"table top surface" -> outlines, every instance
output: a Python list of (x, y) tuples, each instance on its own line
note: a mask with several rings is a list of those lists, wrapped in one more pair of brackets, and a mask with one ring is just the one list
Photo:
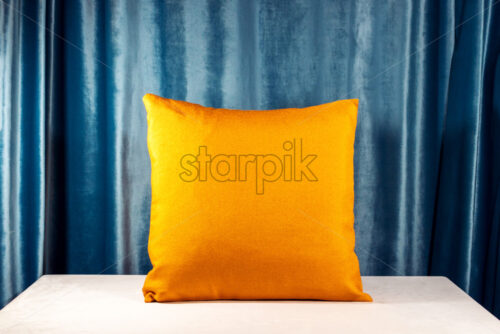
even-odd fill
[(211, 333), (316, 333), (324, 332), (359, 333), (500, 333), (500, 321), (445, 277), (363, 277), (364, 290), (372, 295), (374, 303), (310, 301), (218, 301), (195, 302), (144, 303), (141, 289), (145, 277), (137, 275), (45, 275), (0, 311), (0, 333), (27, 333), (31, 332), (64, 333), (84, 333), (105, 332), (134, 333), (138, 332)]

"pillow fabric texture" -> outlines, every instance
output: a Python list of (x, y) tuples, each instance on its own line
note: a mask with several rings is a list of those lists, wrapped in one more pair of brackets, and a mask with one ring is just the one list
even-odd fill
[(148, 128), (148, 143), (152, 172), (151, 177), (152, 195), (150, 232), (148, 249), (153, 268), (147, 275), (143, 290), (145, 302), (230, 299), (307, 299), (349, 301), (371, 301), (371, 297), (363, 292), (357, 257), (355, 253), (353, 157), (358, 100), (343, 100), (302, 109), (247, 110), (216, 109), (148, 94), (143, 99), (147, 110)]

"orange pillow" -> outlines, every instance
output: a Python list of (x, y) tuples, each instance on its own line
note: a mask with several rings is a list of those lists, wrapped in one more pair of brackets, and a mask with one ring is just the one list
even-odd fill
[(358, 262), (354, 249), (355, 240), (354, 229), (353, 151), (357, 114), (357, 100), (344, 100), (307, 108), (260, 111), (247, 111), (210, 108), (148, 94), (143, 98), (148, 114), (148, 144), (152, 167), (152, 194), (149, 253), (153, 268), (147, 275), (143, 290), (146, 302), (165, 301), (231, 299), (309, 299), (355, 301), (371, 301), (371, 297), (363, 292)]

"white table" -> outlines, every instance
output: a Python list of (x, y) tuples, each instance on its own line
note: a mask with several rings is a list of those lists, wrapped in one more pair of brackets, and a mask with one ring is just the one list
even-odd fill
[(500, 322), (450, 281), (442, 277), (363, 277), (364, 288), (374, 299), (373, 303), (304, 301), (222, 301), (202, 302), (144, 303), (141, 289), (145, 276), (105, 275), (48, 275), (42, 277), (24, 292), (0, 311), (0, 333), (90, 333), (157, 333), (323, 333), (500, 333)]

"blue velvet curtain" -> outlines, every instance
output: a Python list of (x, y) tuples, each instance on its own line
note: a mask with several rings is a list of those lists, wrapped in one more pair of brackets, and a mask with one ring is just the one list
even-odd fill
[(345, 1), (339, 0), (263, 0), (111, 1), (69, 0), (28, 1), (0, 0), (0, 307), (44, 273), (146, 273), (150, 266), (147, 254), (150, 195), (150, 165), (146, 143), (146, 115), (141, 99), (146, 92), (216, 107), (259, 109), (307, 106), (345, 98), (360, 98), (360, 104), (355, 153), (355, 171), (357, 251), (364, 275), (445, 275), (500, 317), (500, 5), (498, 0)]

